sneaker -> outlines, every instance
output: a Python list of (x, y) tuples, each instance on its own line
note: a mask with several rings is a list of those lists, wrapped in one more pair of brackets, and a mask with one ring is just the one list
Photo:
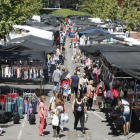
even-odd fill
[(84, 129), (82, 132), (84, 135), (86, 133)]
[(76, 131), (76, 129), (73, 130)]

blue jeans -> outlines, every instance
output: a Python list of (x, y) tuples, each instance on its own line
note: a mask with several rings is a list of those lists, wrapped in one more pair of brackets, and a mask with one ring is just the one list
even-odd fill
[(61, 113), (61, 118), (60, 129), (62, 129), (63, 131), (64, 125), (64, 113)]
[(123, 124), (127, 124), (125, 123), (130, 122), (130, 112), (123, 112), (123, 117), (122, 115), (123, 120)]
[(54, 82), (54, 91), (59, 91), (60, 83), (58, 82)]

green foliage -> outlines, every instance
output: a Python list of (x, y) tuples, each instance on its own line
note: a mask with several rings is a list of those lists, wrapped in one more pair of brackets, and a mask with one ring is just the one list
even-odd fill
[(130, 27), (135, 27), (137, 32), (140, 32), (140, 11), (137, 10), (140, 9), (140, 0), (130, 1), (132, 0), (125, 0), (122, 4), (122, 6), (120, 10), (119, 11), (119, 18), (121, 21), (125, 21), (129, 24), (125, 27), (128, 28), (126, 29), (130, 31)]
[(89, 13), (85, 12), (78, 11), (69, 9), (61, 9), (53, 10), (45, 9), (41, 9), (40, 11), (40, 15), (47, 14), (57, 15), (61, 16), (66, 17), (69, 15), (91, 15)]
[(12, 29), (13, 31), (13, 27), (11, 27), (15, 24), (19, 24), (25, 22), (26, 19), (29, 18), (30, 18), (39, 11), (42, 5), (41, 0), (0, 0), (0, 14), (1, 12), (0, 17), (0, 33), (5, 32), (5, 34), (8, 34)]
[(85, 11), (93, 15), (93, 17), (97, 17), (102, 19), (104, 20), (109, 19), (114, 20), (117, 16), (118, 9), (117, 7), (118, 5), (117, 0), (84, 0), (86, 1), (81, 1), (82, 4), (79, 7), (80, 9)]

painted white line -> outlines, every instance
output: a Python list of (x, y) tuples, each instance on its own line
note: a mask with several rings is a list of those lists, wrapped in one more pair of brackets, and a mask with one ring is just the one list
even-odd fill
[[(24, 120), (22, 124), (22, 128), (25, 126), (25, 122), (27, 118), (27, 117), (26, 113), (24, 116)], [(22, 134), (22, 130), (23, 129), (21, 129), (18, 136), (17, 140), (20, 140), (20, 138)]]
[(22, 129), (24, 127), (25, 123), (25, 121), (22, 125)]
[(95, 112), (92, 113), (97, 116), (99, 118), (104, 121), (106, 121), (106, 119), (105, 119), (99, 115)]
[(20, 130), (17, 140), (21, 140), (20, 139), (22, 133), (22, 130)]

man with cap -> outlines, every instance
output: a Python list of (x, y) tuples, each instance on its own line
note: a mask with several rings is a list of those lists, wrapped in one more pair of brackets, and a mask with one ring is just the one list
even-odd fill
[(54, 81), (54, 91), (59, 91), (60, 83), (60, 79), (61, 75), (60, 66), (57, 66), (57, 69), (53, 72), (52, 79), (53, 83)]

